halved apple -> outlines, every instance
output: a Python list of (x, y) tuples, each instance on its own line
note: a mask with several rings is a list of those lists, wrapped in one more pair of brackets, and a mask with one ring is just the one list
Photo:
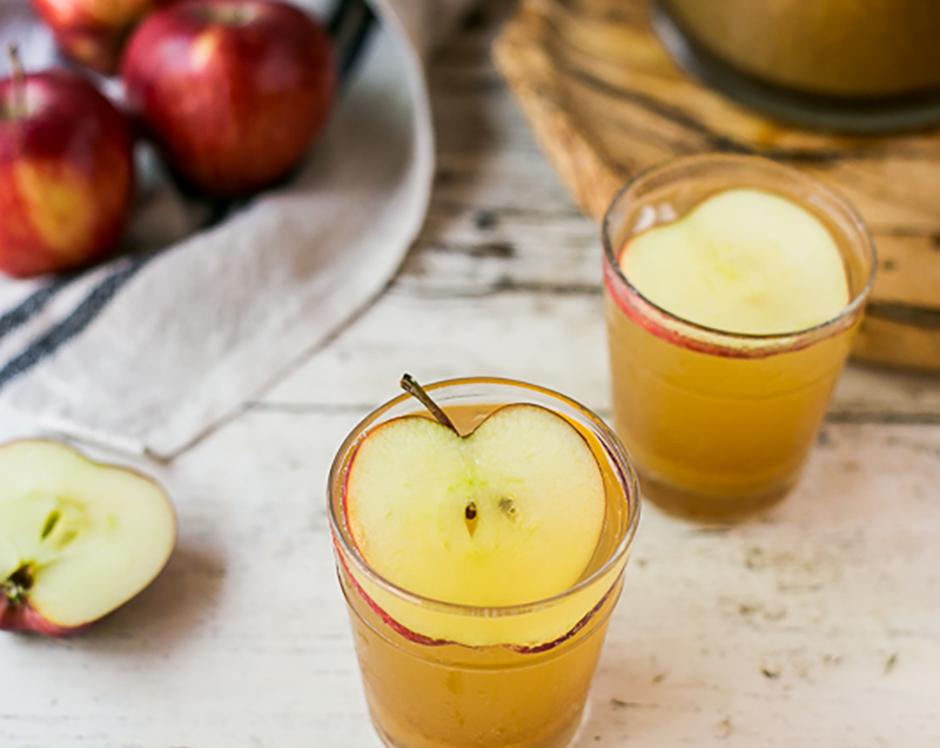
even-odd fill
[(726, 332), (752, 334), (782, 334), (812, 327), (836, 317), (849, 301), (848, 283), (842, 257), (833, 235), (816, 215), (788, 198), (758, 189), (740, 188), (725, 190), (707, 198), (677, 220), (651, 228), (631, 238), (619, 260), (625, 276), (649, 300), (681, 318)]
[(55, 636), (77, 632), (116, 609), (142, 591), (163, 570), (175, 544), (176, 531), (175, 514), (166, 493), (152, 480), (126, 468), (94, 463), (75, 450), (57, 441), (25, 440), (0, 446), (0, 629), (33, 631)]
[[(351, 538), (369, 564), (383, 577), (406, 590), (438, 601), (484, 607), (514, 606), (548, 598), (570, 589), (583, 575), (597, 547), (605, 516), (606, 494), (600, 467), (587, 441), (571, 423), (546, 408), (529, 404), (512, 404), (493, 411), (470, 435), (461, 436), (447, 426), (422, 416), (404, 416), (380, 425), (365, 436), (351, 459), (346, 480), (345, 509)], [(354, 580), (378, 611), (417, 635), (412, 638), (475, 644), (531, 645), (564, 635), (599, 602), (596, 591), (558, 612), (557, 606), (536, 626), (492, 618), (483, 623), (402, 603), (365, 579)]]

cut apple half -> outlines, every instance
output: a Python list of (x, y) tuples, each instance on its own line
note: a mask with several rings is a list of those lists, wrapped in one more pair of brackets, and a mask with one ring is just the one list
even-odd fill
[[(583, 578), (598, 545), (606, 510), (606, 491), (600, 467), (584, 436), (565, 418), (539, 405), (514, 404), (495, 409), (470, 435), (462, 436), (444, 424), (419, 415), (400, 417), (379, 425), (362, 439), (351, 458), (346, 477), (344, 507), (351, 540), (369, 566), (383, 579), (410, 593), (435, 602), (424, 605), (402, 598), (368, 575), (357, 574), (343, 561), (359, 591), (388, 624), (424, 643), (454, 642), (472, 645), (503, 644), (525, 648), (562, 638), (596, 607), (620, 571), (616, 571), (603, 589), (592, 587), (566, 595)], [(519, 614), (482, 616), (447, 606), (481, 609), (515, 609)]]
[(95, 463), (70, 447), (55, 441), (25, 440), (0, 446), (0, 629), (29, 630), (51, 635), (69, 634), (82, 629), (121, 606), (147, 587), (165, 566), (175, 545), (176, 531), (175, 513), (166, 494), (155, 481), (126, 468)]

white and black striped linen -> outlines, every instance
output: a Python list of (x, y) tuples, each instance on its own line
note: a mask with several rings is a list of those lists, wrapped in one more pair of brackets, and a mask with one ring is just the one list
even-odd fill
[[(106, 264), (74, 275), (34, 281), (0, 280), (0, 439), (4, 412), (35, 425), (125, 450), (170, 458), (277, 379), (289, 364), (324, 340), (386, 284), (420, 227), (426, 209), (432, 175), (433, 143), (421, 61), (443, 10), (453, 14), (467, 0), (303, 0), (302, 4), (327, 20), (338, 50), (345, 89), (327, 132), (293, 180), (244, 204), (212, 203), (185, 198), (155, 174), (149, 154), (141, 152), (143, 182), (124, 254)], [(27, 66), (41, 67), (54, 47), (30, 14), (27, 0), (6, 0), (0, 8), (0, 43), (13, 36), (23, 43)]]

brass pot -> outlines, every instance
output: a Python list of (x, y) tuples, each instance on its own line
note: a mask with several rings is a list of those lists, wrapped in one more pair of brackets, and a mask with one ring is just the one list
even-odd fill
[(686, 35), (722, 61), (761, 81), (802, 93), (858, 100), (940, 93), (940, 0), (661, 0), (662, 8)]

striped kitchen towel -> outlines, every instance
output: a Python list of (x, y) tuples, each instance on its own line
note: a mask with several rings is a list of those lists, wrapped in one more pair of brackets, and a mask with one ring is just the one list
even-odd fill
[[(387, 284), (419, 230), (427, 208), (433, 172), (433, 136), (423, 64), (434, 41), (450, 26), (468, 0), (302, 0), (301, 4), (328, 21), (336, 42), (344, 78), (343, 91), (328, 128), (293, 181), (242, 204), (212, 204), (183, 199), (165, 180), (156, 179), (147, 152), (140, 153), (143, 177), (124, 254), (108, 263), (74, 275), (30, 281), (0, 279), (0, 439), (4, 436), (2, 422), (27, 419), (30, 425), (114, 448), (167, 459), (180, 452), (278, 379), (288, 367), (322, 343)], [(29, 70), (46, 67), (55, 53), (49, 35), (30, 13), (28, 0), (4, 0), (0, 5), (0, 42), (19, 41)]]

